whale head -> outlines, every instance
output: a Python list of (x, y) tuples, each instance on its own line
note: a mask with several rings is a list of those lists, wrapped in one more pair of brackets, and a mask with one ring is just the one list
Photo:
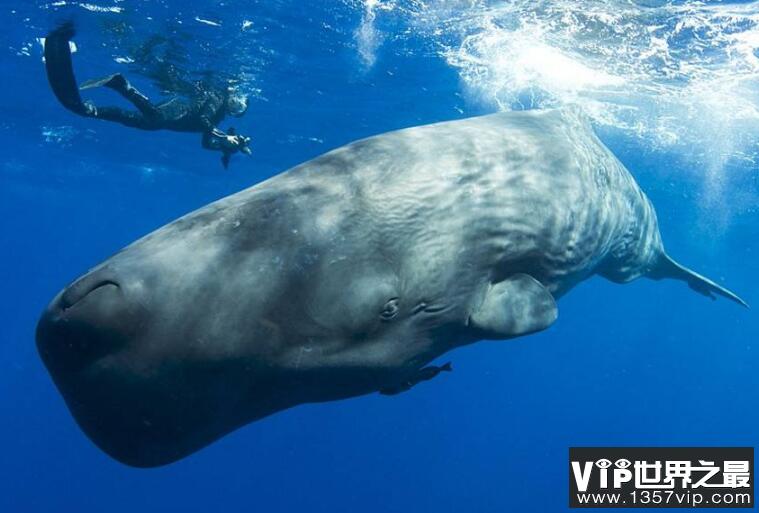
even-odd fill
[(242, 425), (297, 404), (345, 398), (375, 391), (444, 352), (467, 316), (438, 293), (420, 285), (426, 271), (408, 272), (390, 249), (380, 230), (367, 230), (366, 222), (339, 190), (282, 186), (256, 187), (210, 205), (172, 223), (139, 240), (73, 282), (52, 300), (37, 325), (37, 346), (43, 360), (78, 424), (101, 449), (126, 464), (142, 467), (162, 465), (184, 457)]

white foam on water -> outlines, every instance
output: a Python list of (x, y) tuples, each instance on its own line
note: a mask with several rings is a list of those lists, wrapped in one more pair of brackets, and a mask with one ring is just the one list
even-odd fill
[[(676, 2), (656, 0), (519, 0), (497, 1), (471, 0), (400, 0), (388, 11), (408, 25), (415, 37), (422, 37), (459, 75), (469, 99), (503, 110), (577, 105), (603, 129), (633, 137), (649, 151), (672, 152), (692, 163), (693, 170), (704, 174), (705, 193), (717, 202), (731, 181), (725, 169), (755, 166), (759, 159), (759, 2), (742, 3), (716, 2)], [(378, 12), (365, 0), (363, 22), (374, 26)], [(356, 36), (361, 54), (363, 30), (360, 26)], [(364, 43), (373, 57), (377, 48)]]
[(54, 143), (64, 147), (70, 146), (72, 141), (79, 133), (79, 131), (73, 127), (69, 126), (41, 126), (41, 134), (45, 143)]
[(362, 0), (361, 4), (363, 11), (361, 21), (354, 34), (360, 59), (366, 70), (374, 66), (377, 56), (377, 51), (381, 45), (383, 40), (383, 36), (379, 30), (374, 26), (378, 11), (391, 11), (395, 9), (395, 4), (389, 1), (375, 0)]
[(82, 8), (92, 12), (105, 13), (122, 13), (124, 9), (122, 7), (114, 6), (101, 6), (89, 3), (77, 3)]
[(221, 23), (217, 22), (207, 19), (196, 16), (194, 19), (198, 22), (204, 24), (215, 27), (221, 27)]
[[(114, 6), (102, 6), (90, 3), (73, 1), (68, 3), (66, 0), (57, 0), (48, 4), (44, 4), (39, 7), (46, 9), (61, 7), (68, 5), (74, 5), (89, 11), (97, 13), (114, 13), (119, 14), (125, 11), (122, 7)], [(122, 0), (113, 0), (118, 3)]]

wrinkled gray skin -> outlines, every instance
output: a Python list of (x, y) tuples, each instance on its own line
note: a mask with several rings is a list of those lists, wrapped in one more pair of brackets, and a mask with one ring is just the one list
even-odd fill
[(558, 316), (554, 300), (594, 273), (620, 283), (642, 277), (683, 279), (699, 292), (720, 294), (742, 302), (730, 292), (672, 262), (663, 251), (654, 210), (629, 173), (594, 134), (588, 124), (571, 110), (499, 114), (396, 131), (346, 145), (249, 189), (206, 206), (137, 241), (73, 283), (54, 299), (38, 324), (38, 350), (79, 425), (100, 448), (126, 464), (143, 467), (167, 464), (190, 454), (244, 424), (301, 403), (336, 400), (373, 392), (410, 380), (421, 367), (451, 349), (485, 338), (508, 339), (547, 328)]

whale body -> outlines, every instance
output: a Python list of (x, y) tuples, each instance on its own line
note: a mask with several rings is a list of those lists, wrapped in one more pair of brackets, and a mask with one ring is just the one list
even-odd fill
[(37, 349), (79, 426), (101, 449), (125, 464), (142, 467), (163, 465), (185, 457), (243, 425), (301, 403), (336, 400), (384, 390), (404, 390), (426, 364), (454, 348), (483, 339), (511, 339), (548, 328), (558, 318), (556, 300), (593, 274), (622, 283), (641, 277), (681, 279), (703, 295), (720, 295), (745, 305), (734, 293), (674, 262), (663, 249), (654, 209), (629, 172), (600, 141), (582, 115), (570, 109), (497, 114), (400, 130), (348, 144), (261, 183), (180, 218), (128, 246), (66, 287), (46, 308), (37, 327)]

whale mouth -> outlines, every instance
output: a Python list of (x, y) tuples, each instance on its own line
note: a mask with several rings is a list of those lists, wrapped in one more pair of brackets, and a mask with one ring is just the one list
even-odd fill
[(63, 313), (76, 305), (90, 294), (95, 292), (99, 289), (105, 287), (110, 287), (121, 288), (117, 282), (111, 279), (104, 279), (90, 285), (86, 288), (81, 286), (77, 288), (69, 287), (61, 296), (59, 305)]
[[(165, 350), (167, 328), (160, 307), (151, 302), (151, 292), (145, 293), (144, 276), (122, 271), (120, 275), (97, 270), (76, 281), (57, 295), (43, 312), (37, 325), (36, 342), (42, 360), (77, 424), (93, 443), (116, 460), (133, 467), (153, 467), (168, 464), (192, 453), (247, 421), (249, 412), (240, 406), (239, 395), (230, 392), (229, 381), (247, 384), (238, 388), (247, 389), (251, 373), (247, 367), (233, 359), (209, 363), (203, 359), (183, 358)], [(273, 387), (259, 386), (264, 412), (271, 402)]]
[(118, 460), (133, 466), (152, 466), (175, 458), (174, 453), (162, 454), (161, 446), (171, 447), (171, 440), (179, 437), (178, 431), (165, 427), (171, 425), (172, 405), (179, 403), (162, 392), (161, 384), (141, 375), (134, 356), (149, 331), (151, 316), (138, 297), (139, 287), (132, 286), (131, 282), (117, 279), (108, 271), (94, 271), (71, 284), (57, 295), (43, 313), (38, 323), (36, 336), (37, 348), (44, 363), (78, 425), (97, 446)]
[(130, 338), (134, 336), (135, 327), (144, 316), (140, 306), (129, 300), (119, 282), (110, 277), (106, 278), (96, 274), (88, 275), (69, 286), (54, 299), (43, 313), (37, 325), (36, 337), (38, 350), (43, 360), (55, 379), (66, 377), (99, 359), (118, 350)]

